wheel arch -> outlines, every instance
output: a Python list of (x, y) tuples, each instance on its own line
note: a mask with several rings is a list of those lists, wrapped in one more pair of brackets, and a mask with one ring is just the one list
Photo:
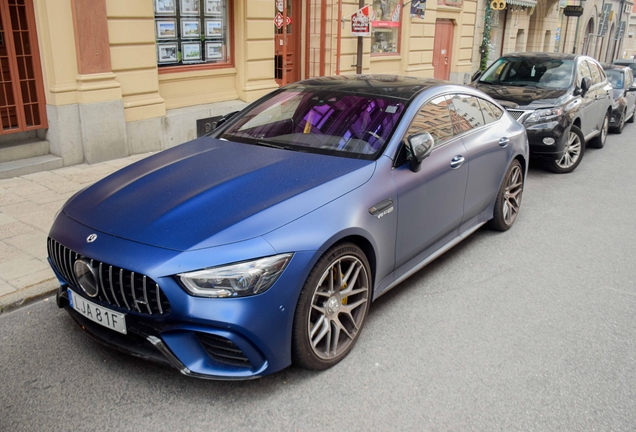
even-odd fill
[(316, 261), (328, 250), (335, 245), (342, 243), (351, 242), (360, 248), (364, 253), (370, 265), (373, 288), (377, 279), (377, 257), (376, 248), (371, 240), (366, 236), (359, 232), (344, 232), (329, 239), (320, 249), (322, 253), (316, 257)]

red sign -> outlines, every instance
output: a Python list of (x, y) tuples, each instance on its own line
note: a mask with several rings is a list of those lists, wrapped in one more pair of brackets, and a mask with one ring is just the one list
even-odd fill
[(352, 35), (357, 36), (370, 36), (371, 22), (371, 9), (368, 5), (355, 12), (351, 17), (351, 31)]
[(284, 20), (283, 17), (281, 13), (279, 13), (275, 16), (274, 21), (274, 22), (277, 28), (280, 29), (282, 28)]

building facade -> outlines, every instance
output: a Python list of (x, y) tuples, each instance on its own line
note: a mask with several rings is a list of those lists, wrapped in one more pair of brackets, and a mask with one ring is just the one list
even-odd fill
[(360, 7), (358, 2), (343, 0), (0, 0), (1, 37), (0, 58), (3, 69), (4, 98), (0, 103), (3, 129), (0, 134), (0, 176), (6, 177), (55, 167), (94, 162), (168, 148), (194, 138), (210, 126), (207, 120), (238, 109), (285, 84), (307, 78), (360, 72), (436, 77), (464, 83), (471, 74), (477, 6), (477, 0), (416, 1), (417, 9), (395, 0), (374, 0), (370, 5), (371, 30), (362, 39), (362, 57), (358, 66), (358, 37), (352, 34), (351, 17)]
[[(625, 41), (628, 36), (628, 25), (634, 2), (622, 0), (509, 0), (503, 10), (493, 10), (489, 12), (491, 18), (487, 18), (487, 1), (478, 3), (477, 17), (476, 40), (482, 41), (486, 20), (490, 22), (488, 59), (485, 63), (489, 64), (504, 54), (514, 52), (558, 52), (586, 54), (602, 62), (611, 62), (615, 59), (632, 55), (625, 46)], [(473, 49), (473, 70), (480, 69), (483, 47), (479, 45)]]

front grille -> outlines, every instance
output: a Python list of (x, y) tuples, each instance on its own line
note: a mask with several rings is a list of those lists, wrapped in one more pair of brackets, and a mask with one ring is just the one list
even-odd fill
[(519, 121), (519, 120), (523, 115), (526, 112), (522, 110), (515, 110), (507, 109), (508, 113), (516, 120)]
[(167, 298), (158, 285), (150, 278), (142, 274), (137, 273), (82, 256), (49, 237), (47, 242), (49, 257), (59, 273), (68, 284), (79, 291), (80, 287), (73, 269), (75, 261), (81, 258), (90, 259), (90, 266), (97, 270), (98, 294), (93, 300), (98, 300), (104, 304), (115, 306), (146, 315), (167, 315), (170, 311), (170, 304)]
[(231, 341), (220, 336), (201, 333), (197, 333), (197, 336), (204, 349), (210, 357), (219, 362), (235, 366), (251, 368), (251, 363), (239, 347)]

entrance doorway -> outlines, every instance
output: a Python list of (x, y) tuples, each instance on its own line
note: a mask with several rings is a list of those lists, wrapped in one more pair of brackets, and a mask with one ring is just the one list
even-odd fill
[(449, 80), (450, 75), (453, 34), (453, 21), (449, 19), (437, 19), (435, 26), (434, 48), (433, 55), (433, 60), (434, 76), (436, 79)]
[(28, 131), (47, 127), (45, 108), (43, 84), (38, 48), (32, 0), (0, 0), (0, 134), (7, 134)]
[(281, 86), (286, 84), (295, 82), (300, 80), (301, 74), (301, 57), (300, 48), (301, 18), (300, 0), (275, 0), (275, 16), (274, 20), (275, 30), (275, 80)]

